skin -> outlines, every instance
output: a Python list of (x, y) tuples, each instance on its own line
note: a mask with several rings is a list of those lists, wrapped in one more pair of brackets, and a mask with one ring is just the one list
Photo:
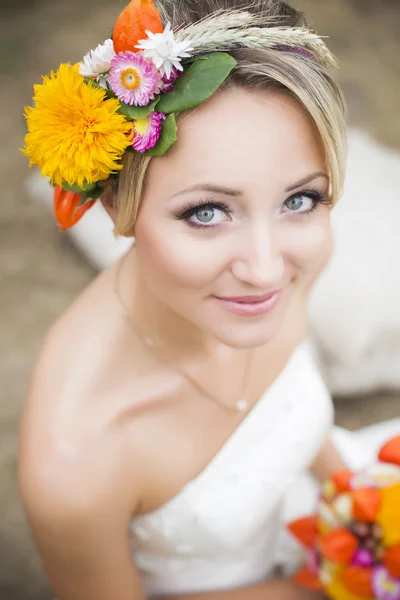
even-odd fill
[[(179, 143), (167, 155), (150, 164), (149, 179), (135, 228), (137, 255), (141, 276), (141, 318), (146, 311), (152, 323), (161, 310), (172, 331), (183, 326), (187, 345), (203, 353), (212, 353), (219, 342), (233, 348), (252, 348), (266, 344), (277, 337), (294, 296), (304, 297), (326, 263), (331, 251), (330, 207), (322, 204), (312, 216), (293, 214), (282, 204), (292, 195), (284, 190), (308, 175), (326, 173), (322, 148), (315, 136), (308, 119), (296, 102), (283, 95), (248, 94), (242, 90), (235, 90), (221, 98), (217, 97), (188, 118), (179, 131)], [(276, 311), (265, 317), (248, 319), (234, 317), (215, 302), (211, 296), (236, 296), (264, 293), (284, 287), (284, 296)], [(189, 228), (187, 222), (177, 220), (174, 215), (182, 213), (189, 203), (211, 200), (226, 202), (230, 212), (229, 216), (217, 210), (213, 221), (220, 227), (205, 229)], [(200, 183), (230, 188), (238, 195), (202, 191), (181, 192)], [(327, 177), (319, 176), (310, 185), (321, 193), (328, 194), (329, 184)], [(314, 204), (309, 198), (301, 197), (297, 199), (306, 210)], [(238, 120), (237, 106), (241, 106), (244, 121)]]
[[(284, 94), (231, 90), (215, 97), (185, 117), (179, 128), (178, 142), (167, 155), (152, 161), (135, 229), (136, 246), (126, 257), (99, 275), (49, 331), (38, 358), (21, 424), (20, 485), (32, 530), (54, 591), (59, 600), (140, 600), (144, 598), (140, 577), (131, 556), (126, 528), (133, 516), (154, 510), (179, 493), (184, 485), (201, 473), (245, 416), (224, 410), (220, 404), (235, 405), (239, 389), (252, 407), (276, 378), (307, 331), (307, 299), (309, 291), (331, 254), (330, 207), (321, 203), (310, 215), (298, 215), (288, 210), (287, 200), (310, 187), (324, 195), (330, 184), (323, 175), (291, 192), (284, 191), (312, 173), (326, 173), (321, 144), (301, 106)], [(282, 299), (272, 312), (258, 317), (239, 317), (221, 308), (213, 296), (260, 294), (282, 287)], [(316, 597), (283, 581), (271, 581), (243, 590), (196, 595), (195, 599), (302, 599)], [(227, 204), (227, 213), (216, 210), (213, 216), (220, 225), (213, 229), (196, 229), (176, 216), (187, 210), (187, 202), (197, 203), (210, 199)], [(328, 439), (316, 460), (313, 471), (323, 480), (333, 471), (344, 466)], [(179, 194), (183, 189), (204, 183), (235, 189), (235, 195), (214, 191)], [(181, 365), (207, 392), (200, 393), (173, 365)], [(315, 204), (302, 194), (294, 204), (298, 212)], [(142, 342), (138, 330), (155, 342), (153, 352)], [(116, 285), (125, 310), (115, 294)]]

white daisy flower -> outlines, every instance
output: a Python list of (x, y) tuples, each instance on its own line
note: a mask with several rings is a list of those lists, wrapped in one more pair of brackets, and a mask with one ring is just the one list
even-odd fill
[(81, 63), (80, 62), (79, 72), (83, 77), (94, 78), (101, 74), (110, 70), (111, 66), (111, 61), (115, 55), (114, 47), (112, 39), (108, 39), (102, 44), (101, 44), (95, 49), (86, 54)]
[(147, 30), (146, 31), (148, 38), (144, 40), (139, 40), (139, 44), (134, 47), (143, 51), (144, 56), (152, 60), (155, 66), (163, 76), (170, 77), (174, 68), (183, 72), (183, 67), (181, 64), (181, 58), (189, 58), (191, 55), (186, 52), (192, 50), (190, 39), (179, 43), (176, 41), (169, 22), (165, 28), (163, 33), (153, 33)]

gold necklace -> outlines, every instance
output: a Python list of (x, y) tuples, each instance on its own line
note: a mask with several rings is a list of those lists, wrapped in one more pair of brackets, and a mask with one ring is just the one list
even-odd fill
[(248, 411), (250, 407), (249, 402), (243, 397), (246, 390), (254, 352), (251, 353), (248, 359), (244, 377), (240, 396), (233, 407), (226, 404), (220, 401), (203, 388), (198, 382), (181, 367), (174, 364), (166, 359), (156, 350), (153, 338), (148, 335), (142, 335), (140, 329), (130, 316), (119, 290), (120, 278), (123, 264), (128, 255), (127, 253), (118, 266), (116, 276), (114, 280), (114, 290), (125, 317), (130, 328), (140, 341), (147, 348), (162, 362), (167, 366), (173, 369), (179, 373), (202, 395), (206, 397), (219, 407), (232, 414), (243, 413)]

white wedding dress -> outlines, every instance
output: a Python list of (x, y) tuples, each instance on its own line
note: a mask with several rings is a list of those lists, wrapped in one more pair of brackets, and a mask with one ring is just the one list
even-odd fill
[(354, 433), (333, 428), (333, 408), (330, 396), (315, 364), (309, 344), (305, 342), (295, 351), (279, 377), (268, 389), (203, 472), (183, 488), (174, 498), (152, 513), (134, 518), (130, 527), (133, 554), (140, 570), (148, 595), (166, 595), (208, 591), (246, 586), (268, 578), (279, 564), (288, 573), (299, 563), (300, 550), (285, 532), (284, 521), (311, 513), (317, 488), (307, 471), (325, 438), (331, 434), (344, 457), (353, 469), (374, 461), (376, 451), (384, 441), (400, 433), (400, 418)]

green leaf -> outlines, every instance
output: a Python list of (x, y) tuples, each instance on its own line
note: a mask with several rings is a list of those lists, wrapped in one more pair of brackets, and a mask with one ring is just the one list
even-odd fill
[(157, 112), (163, 112), (167, 114), (183, 111), (198, 106), (211, 96), (223, 83), (237, 63), (237, 61), (227, 53), (219, 52), (215, 52), (196, 59), (175, 82), (173, 90), (164, 94), (161, 98), (157, 106)]
[(71, 185), (70, 185), (65, 182), (62, 184), (62, 188), (67, 191), (74, 192), (72, 193), (90, 192), (94, 190), (97, 186), (97, 183), (87, 184), (89, 183), (84, 183), (82, 187), (79, 186), (75, 184)]
[(76, 207), (74, 212), (79, 208), (83, 206), (89, 199), (87, 197), (87, 193), (83, 193), (85, 192), (81, 193), (81, 198), (79, 203)]
[(83, 206), (85, 203), (91, 200), (96, 200), (100, 198), (104, 192), (104, 188), (103, 187), (98, 185), (93, 191), (82, 192), (81, 195), (81, 200), (79, 204), (79, 207)]
[(152, 112), (153, 112), (155, 107), (158, 103), (160, 99), (160, 95), (153, 101), (144, 107), (132, 106), (128, 105), (120, 101), (121, 107), (117, 112), (122, 115), (126, 117), (130, 120), (138, 120), (146, 117)]
[(104, 193), (104, 189), (102, 186), (98, 186), (97, 189), (96, 189), (91, 192), (87, 192), (88, 199), (96, 200), (100, 198), (103, 194)]
[(162, 122), (162, 129), (161, 134), (155, 146), (149, 150), (143, 153), (146, 156), (160, 156), (166, 153), (167, 150), (176, 142), (177, 138), (177, 127), (175, 117), (172, 113)]
[(103, 87), (93, 80), (87, 77), (83, 77), (86, 84), (91, 85), (96, 88), (100, 89), (104, 92), (105, 92), (108, 98), (116, 98), (116, 94), (110, 89), (106, 88)]

